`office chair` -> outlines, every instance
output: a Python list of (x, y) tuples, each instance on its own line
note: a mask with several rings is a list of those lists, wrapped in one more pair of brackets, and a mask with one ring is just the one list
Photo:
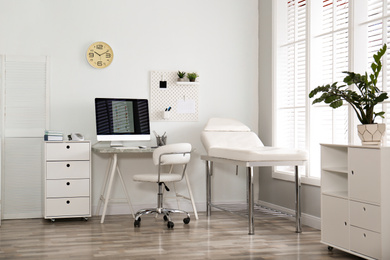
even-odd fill
[[(157, 173), (149, 174), (138, 174), (133, 176), (133, 181), (144, 182), (148, 182), (157, 183), (158, 185), (157, 208), (152, 208), (139, 210), (135, 215), (134, 227), (140, 227), (141, 216), (148, 214), (155, 213), (164, 215), (164, 219), (167, 223), (168, 228), (173, 228), (174, 224), (170, 217), (170, 213), (183, 213), (187, 215), (182, 221), (187, 225), (190, 221), (190, 216), (188, 212), (182, 210), (166, 208), (163, 207), (163, 186), (168, 192), (169, 190), (165, 183), (168, 182), (177, 182), (182, 180), (185, 174), (188, 162), (190, 161), (190, 155), (192, 147), (190, 143), (177, 143), (163, 146), (156, 148), (153, 153), (153, 163), (159, 167)], [(181, 168), (180, 173), (173, 173), (174, 166)], [(163, 172), (164, 166), (170, 165), (169, 173)]]

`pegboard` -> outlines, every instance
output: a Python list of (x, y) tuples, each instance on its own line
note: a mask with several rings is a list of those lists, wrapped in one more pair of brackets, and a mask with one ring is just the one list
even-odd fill
[[(151, 71), (150, 111), (150, 121), (198, 121), (198, 113), (199, 109), (198, 94), (199, 82), (177, 82), (177, 71)], [(160, 88), (160, 81), (166, 82), (166, 88)], [(169, 113), (164, 111), (171, 106)], [(164, 86), (163, 82), (162, 86)]]

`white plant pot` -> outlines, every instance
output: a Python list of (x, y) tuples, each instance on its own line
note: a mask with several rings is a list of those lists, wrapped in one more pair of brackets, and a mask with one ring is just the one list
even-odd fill
[(386, 129), (386, 125), (382, 123), (380, 124), (370, 124), (358, 125), (358, 127), (357, 125), (359, 138), (360, 138), (363, 145), (380, 145), (382, 140), (382, 138), (385, 133)]

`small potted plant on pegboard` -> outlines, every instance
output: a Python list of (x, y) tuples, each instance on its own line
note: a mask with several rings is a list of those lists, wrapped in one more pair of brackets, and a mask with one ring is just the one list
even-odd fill
[(186, 73), (187, 72), (182, 71), (178, 71), (177, 73), (178, 79), (177, 81), (181, 82), (185, 80), (184, 78)]
[(200, 76), (196, 73), (195, 72), (191, 73), (187, 73), (187, 78), (188, 78), (190, 82), (195, 82), (197, 77), (198, 77)]

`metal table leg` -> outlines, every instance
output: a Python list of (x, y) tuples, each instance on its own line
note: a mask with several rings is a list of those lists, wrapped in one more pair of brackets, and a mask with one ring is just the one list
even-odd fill
[(253, 184), (253, 167), (247, 167), (247, 182), (248, 186), (247, 187), (248, 207), (248, 215), (249, 235), (254, 235), (254, 203)]
[(295, 190), (296, 196), (295, 203), (296, 209), (295, 207), (296, 219), (296, 233), (300, 233), (302, 232), (301, 223), (301, 201), (300, 194), (301, 184), (301, 180), (300, 175), (298, 170), (298, 166), (296, 164), (295, 169)]
[(211, 179), (213, 164), (214, 163), (210, 161), (206, 161), (206, 216), (211, 216)]

